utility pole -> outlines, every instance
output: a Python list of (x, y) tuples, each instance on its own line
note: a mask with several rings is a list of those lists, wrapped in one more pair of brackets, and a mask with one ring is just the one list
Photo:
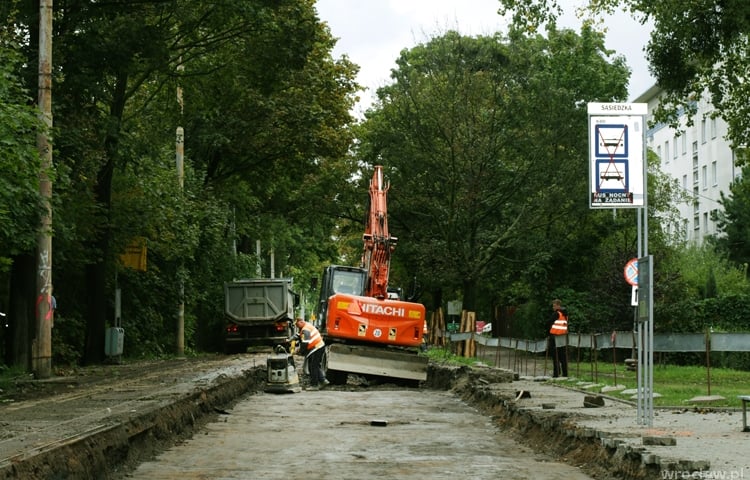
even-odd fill
[[(185, 309), (184, 298), (184, 281), (182, 276), (184, 273), (184, 263), (181, 263), (179, 271), (179, 299), (177, 317), (176, 348), (176, 355), (180, 357), (184, 356), (184, 313)], [(181, 194), (184, 187), (184, 128), (179, 125), (176, 129), (176, 165), (179, 185)], [(178, 76), (177, 99), (180, 109), (180, 118), (181, 122), (184, 108), (182, 87), (180, 85), (180, 80), (179, 75), (184, 71), (184, 67), (181, 62), (180, 57), (180, 63), (177, 67)]]
[(38, 87), (38, 104), (41, 118), (47, 128), (37, 135), (37, 146), (40, 157), (39, 187), (44, 209), (42, 214), (37, 246), (37, 274), (36, 278), (37, 294), (35, 314), (35, 336), (32, 342), (32, 370), (36, 378), (42, 379), (51, 377), (51, 331), (53, 323), (52, 292), (52, 216), (51, 204), (52, 184), (49, 174), (53, 167), (50, 137), (52, 125), (51, 93), (52, 85), (52, 28), (53, 0), (40, 0)]

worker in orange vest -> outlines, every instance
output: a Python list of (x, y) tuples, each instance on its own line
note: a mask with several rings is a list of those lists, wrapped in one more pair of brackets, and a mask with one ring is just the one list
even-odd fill
[(567, 335), (568, 331), (568, 318), (567, 311), (562, 307), (561, 300), (556, 299), (552, 301), (553, 312), (549, 319), (547, 326), (549, 332), (548, 341), (548, 353), (552, 359), (553, 363), (553, 378), (561, 376), (568, 377), (567, 345), (556, 346), (556, 338)]
[(300, 354), (305, 355), (308, 363), (310, 378), (310, 384), (312, 389), (323, 387), (329, 384), (321, 367), (321, 363), (325, 347), (324, 341), (320, 333), (316, 327), (299, 316), (296, 320), (296, 325), (299, 330), (298, 334), (300, 342)]

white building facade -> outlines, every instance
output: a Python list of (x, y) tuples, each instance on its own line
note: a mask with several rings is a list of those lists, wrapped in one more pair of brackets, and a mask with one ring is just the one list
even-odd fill
[(717, 234), (716, 224), (711, 220), (712, 212), (722, 208), (719, 202), (721, 192), (728, 196), (730, 183), (742, 172), (735, 164), (735, 155), (726, 139), (727, 125), (721, 118), (711, 118), (713, 107), (707, 98), (702, 98), (697, 105), (697, 112), (693, 119), (693, 126), (687, 127), (687, 114), (680, 114), (678, 130), (661, 123), (653, 124), (653, 113), (659, 104), (662, 92), (658, 86), (653, 86), (633, 102), (647, 104), (649, 113), (647, 120), (646, 146), (660, 156), (662, 171), (676, 179), (683, 190), (691, 196), (692, 201), (678, 205), (680, 217), (680, 225), (669, 225), (670, 233), (678, 232), (685, 240), (700, 244), (706, 236)]

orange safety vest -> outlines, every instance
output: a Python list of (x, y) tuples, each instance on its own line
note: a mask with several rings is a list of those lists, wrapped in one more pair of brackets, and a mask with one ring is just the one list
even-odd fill
[(568, 317), (560, 310), (557, 311), (558, 317), (554, 322), (550, 330), (550, 334), (555, 335), (566, 335), (568, 332)]
[(300, 332), (300, 339), (303, 344), (306, 348), (306, 353), (310, 353), (318, 349), (323, 347), (325, 345), (322, 337), (317, 329), (313, 325), (309, 323), (305, 323)]

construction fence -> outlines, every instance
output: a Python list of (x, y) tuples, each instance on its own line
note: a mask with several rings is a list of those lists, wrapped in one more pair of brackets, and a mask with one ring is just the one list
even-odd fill
[[(477, 328), (476, 313), (465, 310), (461, 312), (458, 332), (451, 332), (440, 308), (432, 316), (428, 333), (428, 344), (450, 348), (451, 352), (462, 357), (475, 357), (499, 367), (507, 368), (524, 375), (546, 375), (548, 366), (546, 338), (533, 340), (508, 337), (493, 337)], [(709, 330), (703, 333), (654, 333), (652, 352), (656, 354), (687, 353), (704, 353), (705, 365), (710, 372), (710, 353), (715, 352), (750, 352), (750, 333), (713, 332)], [(627, 355), (633, 360), (637, 355), (637, 331), (613, 331), (608, 333), (596, 333), (592, 334), (574, 333), (556, 337), (556, 346), (566, 346), (569, 352), (568, 365), (578, 364), (576, 375), (580, 373), (581, 354), (590, 358), (592, 373), (597, 376), (598, 351), (612, 351), (612, 361)], [(626, 360), (626, 365), (633, 369), (636, 364)]]
[[(551, 369), (551, 361), (547, 357), (547, 339), (534, 340), (504, 337), (494, 337), (474, 332), (446, 333), (451, 351), (461, 356), (470, 356), (461, 352), (476, 352), (473, 356), (497, 367), (507, 368), (523, 375), (546, 375)], [(709, 332), (703, 333), (653, 333), (653, 353), (704, 353), (707, 357), (712, 352), (750, 352), (750, 333)], [(569, 369), (576, 368), (576, 375), (580, 375), (581, 352), (590, 351), (592, 374), (597, 377), (598, 352), (606, 350), (624, 349), (631, 358), (635, 358), (637, 354), (637, 331), (615, 331), (607, 334), (585, 334), (571, 333), (556, 337), (556, 345), (569, 347)], [(633, 369), (635, 363), (626, 361), (626, 365)], [(708, 360), (705, 366), (710, 369)], [(618, 355), (612, 355), (613, 360)]]

